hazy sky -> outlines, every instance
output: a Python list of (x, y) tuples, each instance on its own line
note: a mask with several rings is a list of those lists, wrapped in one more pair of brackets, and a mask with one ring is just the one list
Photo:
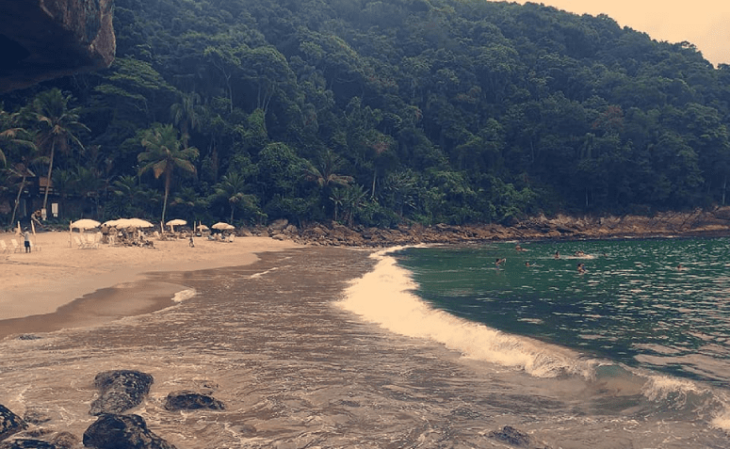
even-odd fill
[[(704, 57), (716, 65), (720, 63), (730, 64), (730, 1), (725, 0), (550, 0), (530, 0), (534, 3), (540, 3), (578, 14), (586, 13), (591, 15), (606, 14), (618, 22), (620, 26), (627, 26), (638, 31), (645, 32), (653, 39), (673, 43), (685, 41), (695, 44)], [(525, 3), (525, 0), (517, 0), (518, 3)]]

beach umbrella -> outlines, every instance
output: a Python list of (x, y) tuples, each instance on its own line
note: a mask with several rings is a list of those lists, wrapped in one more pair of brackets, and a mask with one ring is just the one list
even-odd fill
[(85, 230), (100, 227), (101, 223), (95, 220), (89, 219), (81, 219), (71, 223), (70, 227), (73, 229)]
[(165, 224), (171, 227), (171, 231), (175, 232), (174, 231), (174, 226), (179, 226), (188, 224), (187, 223), (187, 221), (182, 219), (172, 219), (174, 220), (170, 220)]
[(117, 227), (119, 219), (115, 219), (113, 220), (109, 220), (105, 222), (102, 224), (103, 226), (112, 227)]
[(212, 229), (221, 230), (231, 230), (235, 229), (235, 226), (233, 226), (227, 223), (221, 222), (220, 222), (211, 226)]
[(145, 220), (137, 218), (122, 218), (124, 219), (119, 219), (115, 221), (115, 226), (118, 228), (125, 228), (129, 227), (140, 228), (151, 228), (155, 226), (153, 224)]

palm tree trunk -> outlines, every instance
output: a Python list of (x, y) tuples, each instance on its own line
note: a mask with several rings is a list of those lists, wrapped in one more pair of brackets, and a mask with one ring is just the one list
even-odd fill
[(231, 214), (229, 224), (231, 224), (233, 223), (235, 208), (234, 204), (231, 204)]
[(42, 208), (46, 211), (46, 216), (48, 216), (46, 206), (47, 208), (47, 203), (48, 195), (50, 187), (52, 172), (55, 153), (55, 141), (52, 142), (51, 152), (48, 172), (45, 191), (43, 204)]
[(162, 218), (162, 222), (164, 225), (165, 221), (166, 210), (170, 186), (170, 177), (169, 173), (167, 173), (165, 179), (165, 192), (163, 205)]
[(17, 210), (19, 205), (19, 201), (23, 190), (25, 185), (26, 176), (24, 176), (23, 175), (21, 184), (16, 198), (12, 216), (10, 223), (11, 227), (13, 223), (14, 223), (16, 215)]

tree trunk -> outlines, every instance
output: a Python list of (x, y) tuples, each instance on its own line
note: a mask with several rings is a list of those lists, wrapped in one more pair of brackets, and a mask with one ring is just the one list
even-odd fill
[(162, 222), (164, 225), (165, 221), (166, 209), (170, 187), (171, 177), (169, 173), (167, 173), (165, 177), (165, 192), (163, 204), (162, 218)]
[(25, 185), (26, 176), (22, 176), (22, 180), (17, 197), (16, 198), (12, 216), (10, 223), (11, 227), (13, 223), (14, 223), (16, 215), (17, 210), (19, 206), (19, 201), (23, 190)]
[(43, 204), (42, 208), (46, 211), (46, 216), (48, 216), (47, 209), (46, 210), (47, 205), (48, 194), (49, 192), (51, 180), (53, 166), (55, 153), (55, 141), (53, 141), (51, 151), (49, 166), (47, 177), (44, 197)]

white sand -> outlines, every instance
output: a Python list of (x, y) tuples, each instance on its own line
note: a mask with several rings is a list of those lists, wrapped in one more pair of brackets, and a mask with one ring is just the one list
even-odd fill
[[(16, 238), (15, 233), (0, 233), (0, 240), (4, 240), (10, 252), (0, 253), (0, 320), (52, 313), (60, 307), (96, 290), (142, 279), (142, 273), (157, 271), (188, 271), (250, 264), (257, 260), (255, 253), (274, 251), (297, 247), (292, 241), (284, 242), (262, 237), (237, 238), (233, 243), (214, 242), (199, 238), (195, 238), (195, 247), (191, 248), (186, 240), (154, 241), (155, 249), (132, 247), (100, 245), (98, 249), (81, 249), (70, 245), (69, 232), (52, 232), (40, 233), (33, 239), (37, 247), (33, 253), (13, 252), (11, 239)], [(17, 240), (22, 247), (22, 238)]]

